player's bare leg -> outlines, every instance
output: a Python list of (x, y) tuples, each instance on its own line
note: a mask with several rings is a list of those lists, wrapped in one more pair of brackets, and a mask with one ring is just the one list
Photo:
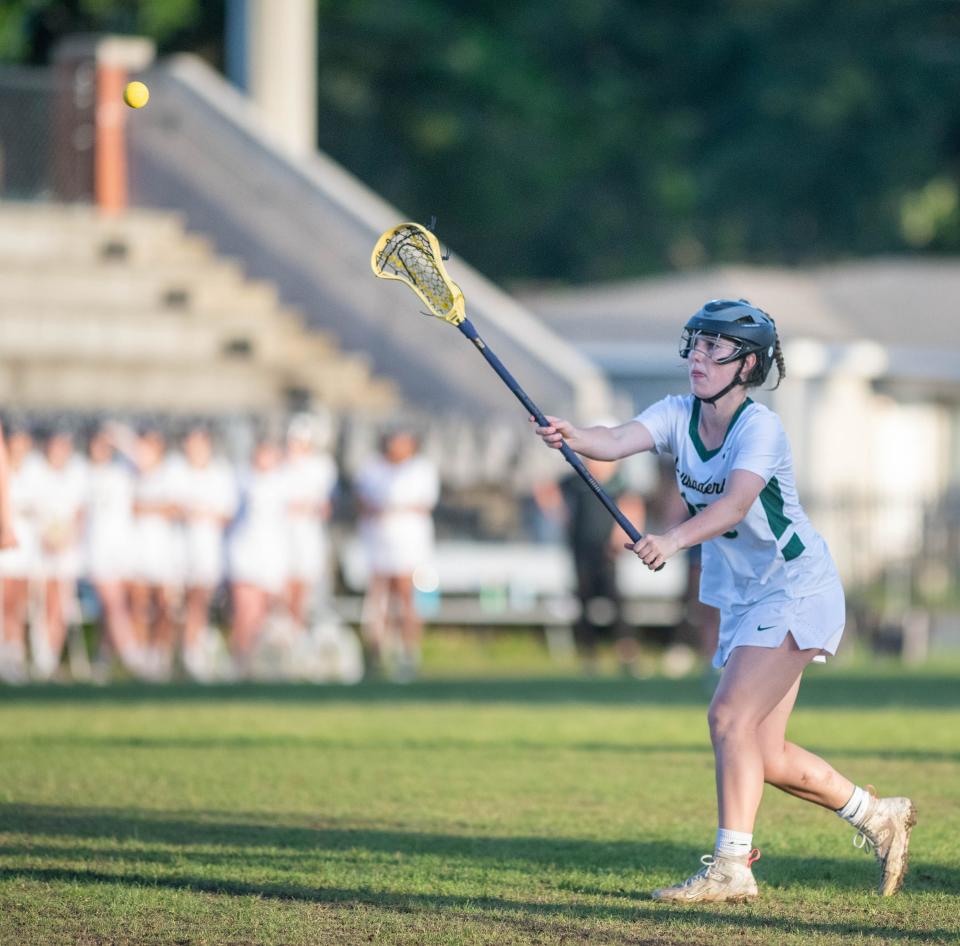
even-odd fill
[(741, 646), (733, 650), (710, 705), (708, 720), (715, 754), (719, 825), (738, 832), (752, 833), (764, 783), (764, 757), (759, 731), (763, 722), (797, 686), (802, 671), (819, 651), (815, 649), (800, 650), (789, 633), (779, 648)]
[(231, 590), (233, 615), (230, 644), (235, 658), (243, 665), (249, 658), (257, 635), (262, 627), (268, 613), (269, 596), (265, 590), (246, 582), (234, 582)]
[(173, 662), (173, 654), (177, 632), (176, 613), (178, 598), (176, 589), (163, 585), (152, 588), (156, 607), (152, 641), (156, 654), (158, 676), (165, 678), (169, 677)]
[[(759, 731), (764, 757), (765, 780), (783, 791), (839, 813), (852, 797), (857, 787), (820, 757), (785, 739), (786, 725), (799, 688), (799, 681), (762, 724)], [(863, 818), (855, 821), (859, 831), (854, 840), (855, 844), (872, 849), (881, 867), (879, 891), (882, 895), (891, 895), (900, 889), (907, 871), (910, 834), (917, 819), (916, 811), (911, 800), (903, 797), (875, 798), (865, 799)]]
[(105, 633), (124, 666), (138, 674), (142, 668), (142, 655), (135, 631), (123, 584), (119, 581), (97, 581), (94, 587), (103, 611)]
[[(718, 849), (704, 859), (704, 868), (680, 884), (654, 891), (654, 899), (675, 902), (735, 902), (753, 899), (758, 894), (751, 868), (754, 857), (750, 842), (764, 784), (764, 758), (761, 746), (760, 726), (797, 686), (801, 672), (818, 651), (799, 649), (789, 633), (779, 648), (736, 647), (731, 655), (710, 706), (708, 718), (715, 757), (718, 806)], [(746, 850), (735, 854), (722, 850), (720, 836), (742, 839)]]
[(306, 629), (308, 614), (307, 615), (310, 586), (306, 582), (298, 578), (288, 580), (286, 592), (287, 607), (292, 618), (300, 629)]
[(210, 588), (196, 586), (187, 588), (185, 598), (184, 641), (184, 649), (189, 650), (197, 646), (208, 623), (210, 602), (212, 595)]
[(787, 793), (834, 811), (842, 807), (853, 792), (854, 784), (820, 757), (785, 739), (786, 726), (799, 690), (800, 681), (799, 677), (781, 701), (758, 728), (758, 737), (763, 760), (764, 779), (768, 783)]
[(398, 621), (400, 642), (402, 646), (402, 659), (397, 671), (398, 678), (405, 681), (412, 678), (416, 673), (419, 665), (422, 636), (422, 621), (416, 607), (412, 575), (397, 575), (390, 578), (390, 586), (394, 604), (399, 607)]
[(209, 611), (213, 590), (205, 586), (193, 586), (186, 589), (184, 603), (184, 624), (182, 658), (184, 667), (191, 678), (207, 683), (212, 677), (212, 671), (204, 638), (209, 621)]
[(141, 650), (145, 651), (150, 640), (151, 597), (149, 588), (145, 583), (137, 581), (130, 584), (129, 595), (131, 622), (132, 632), (137, 643)]
[(388, 631), (390, 599), (390, 582), (387, 576), (373, 573), (370, 577), (363, 604), (362, 623), (363, 634), (366, 651), (366, 660), (369, 670), (375, 673), (379, 669), (387, 641)]
[(26, 682), (28, 678), (26, 655), (26, 623), (28, 592), (27, 580), (22, 578), (4, 578), (2, 582), (2, 618), (3, 622), (2, 653), (0, 660), (0, 678), (9, 683), (19, 683)]
[(58, 666), (65, 642), (67, 631), (63, 584), (59, 579), (51, 578), (44, 581), (45, 605), (46, 642), (47, 651), (39, 662), (38, 671), (43, 678), (47, 678), (53, 674)]

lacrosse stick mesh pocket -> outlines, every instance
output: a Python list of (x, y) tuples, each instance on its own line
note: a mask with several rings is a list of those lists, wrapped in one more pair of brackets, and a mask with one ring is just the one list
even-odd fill
[(448, 276), (443, 266), (439, 243), (432, 233), (417, 223), (404, 223), (383, 234), (376, 244), (371, 259), (372, 270), (379, 277), (400, 280), (412, 288), (436, 317), (458, 324), (464, 319), (464, 301), (462, 291)]

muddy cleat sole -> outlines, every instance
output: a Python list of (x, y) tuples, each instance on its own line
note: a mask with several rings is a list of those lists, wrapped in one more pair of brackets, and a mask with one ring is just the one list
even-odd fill
[(656, 890), (651, 893), (652, 899), (662, 902), (681, 903), (696, 903), (717, 902), (740, 903), (751, 901), (757, 898), (759, 891), (750, 865), (759, 857), (759, 851), (753, 851), (750, 855), (739, 858), (730, 858), (717, 855), (704, 855), (701, 859), (703, 868), (680, 884)]
[(888, 797), (872, 799), (863, 824), (854, 840), (854, 845), (872, 850), (881, 868), (881, 879), (877, 890), (881, 896), (892, 896), (900, 890), (908, 869), (910, 833), (917, 822), (916, 808), (908, 797)]

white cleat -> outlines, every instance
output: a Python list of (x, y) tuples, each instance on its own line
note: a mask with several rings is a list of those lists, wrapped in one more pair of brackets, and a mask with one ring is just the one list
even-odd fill
[(692, 903), (715, 902), (746, 902), (757, 898), (758, 889), (751, 867), (752, 863), (759, 858), (759, 851), (755, 850), (749, 855), (733, 858), (716, 855), (705, 855), (700, 859), (704, 867), (698, 872), (677, 885), (656, 890), (651, 893), (652, 899), (665, 902)]
[(891, 896), (901, 889), (908, 867), (908, 852), (911, 830), (917, 822), (916, 809), (911, 800), (905, 797), (893, 797), (879, 798), (873, 797), (869, 804), (866, 817), (853, 842), (856, 847), (872, 850), (881, 867), (881, 879), (877, 891), (884, 896)]

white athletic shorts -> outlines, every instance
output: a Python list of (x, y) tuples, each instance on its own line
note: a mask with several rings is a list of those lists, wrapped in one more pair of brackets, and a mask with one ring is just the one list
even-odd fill
[(131, 577), (136, 551), (129, 529), (97, 529), (86, 536), (84, 547), (84, 573), (91, 581), (98, 582), (123, 581)]
[(213, 522), (194, 522), (185, 526), (183, 539), (184, 549), (184, 581), (186, 586), (212, 589), (216, 587), (224, 577), (225, 566), (222, 529)]
[(790, 632), (800, 649), (818, 648), (822, 653), (813, 659), (823, 662), (826, 654), (834, 655), (842, 637), (845, 623), (845, 599), (842, 585), (838, 581), (824, 590), (802, 598), (789, 598), (782, 594), (776, 594), (755, 604), (742, 608), (721, 609), (718, 648), (713, 659), (713, 667), (718, 668), (725, 666), (734, 648), (741, 646), (779, 647)]
[(40, 552), (35, 535), (28, 525), (19, 524), (14, 519), (14, 530), (18, 543), (17, 547), (0, 551), (0, 577), (15, 579), (26, 579), (37, 576), (38, 571), (38, 563)]
[(134, 528), (135, 544), (131, 573), (133, 580), (152, 586), (167, 587), (178, 587), (182, 585), (184, 576), (183, 545), (181, 529), (163, 517), (149, 514), (139, 518)]
[(288, 544), (287, 559), (290, 573), (288, 577), (308, 583), (320, 581), (327, 564), (327, 538), (322, 523), (313, 518), (299, 517), (289, 523), (287, 532)]
[(231, 537), (228, 547), (228, 568), (231, 581), (249, 584), (275, 595), (282, 594), (289, 578), (287, 558), (286, 536), (279, 529), (261, 530), (240, 527)]

